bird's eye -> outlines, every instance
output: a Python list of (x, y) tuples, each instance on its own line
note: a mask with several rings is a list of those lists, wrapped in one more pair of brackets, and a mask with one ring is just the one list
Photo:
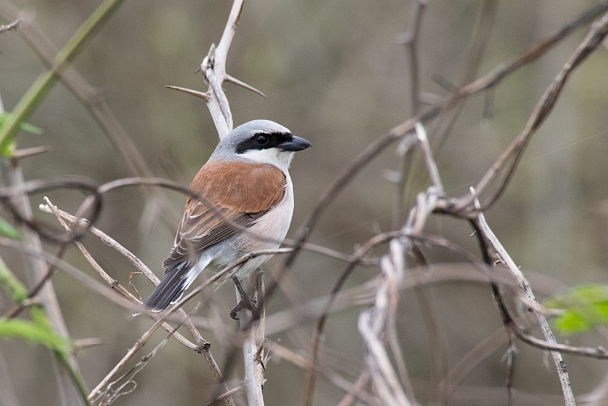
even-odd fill
[(260, 134), (255, 137), (255, 142), (259, 145), (266, 145), (269, 141), (269, 137), (265, 135), (261, 134)]

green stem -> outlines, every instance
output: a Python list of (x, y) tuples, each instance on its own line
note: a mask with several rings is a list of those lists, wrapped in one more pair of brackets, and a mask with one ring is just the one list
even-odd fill
[(14, 275), (6, 265), (2, 258), (0, 256), (0, 287), (4, 289), (8, 296), (15, 302), (20, 303), (27, 298), (27, 289)]
[[(81, 374), (72, 364), (70, 360), (70, 354), (71, 342), (65, 339), (65, 345), (56, 345), (56, 341), (45, 343), (55, 354), (59, 361), (68, 372), (77, 389), (78, 392), (86, 404), (89, 405), (88, 396), (88, 389)], [(27, 298), (27, 289), (14, 275), (6, 265), (0, 256), (0, 285), (16, 303), (20, 303)], [(55, 334), (49, 321), (43, 309), (37, 303), (28, 307), (32, 322), (40, 326), (49, 332), (49, 334)]]
[(41, 74), (22, 98), (4, 124), (0, 129), (0, 151), (6, 150), (11, 141), (14, 139), (21, 123), (28, 119), (30, 115), (34, 112), (57, 81), (57, 76), (61, 69), (67, 64), (71, 62), (86, 41), (112, 14), (124, 0), (104, 0), (101, 4), (82, 25), (59, 52), (54, 59), (51, 69)]

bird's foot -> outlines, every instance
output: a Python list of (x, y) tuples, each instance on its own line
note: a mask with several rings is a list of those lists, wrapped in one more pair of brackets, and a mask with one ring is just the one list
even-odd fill
[(230, 317), (234, 320), (239, 320), (238, 313), (241, 309), (246, 309), (251, 311), (254, 319), (259, 319), (260, 315), (256, 305), (255, 301), (248, 298), (244, 299), (241, 299), (237, 305), (230, 311)]
[(239, 280), (235, 277), (233, 277), (233, 281), (235, 284), (237, 291), (239, 292), (240, 300), (234, 308), (229, 313), (230, 317), (234, 320), (239, 320), (238, 313), (240, 310), (245, 309), (252, 311), (253, 319), (255, 320), (260, 318), (260, 313), (256, 305), (257, 301), (250, 298), (248, 294), (247, 294)]

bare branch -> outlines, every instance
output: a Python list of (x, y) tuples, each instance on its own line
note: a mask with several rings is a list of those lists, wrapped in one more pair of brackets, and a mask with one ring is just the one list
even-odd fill
[[(223, 81), (228, 81), (265, 96), (260, 91), (232, 77), (226, 73), (226, 64), (228, 52), (237, 28), (243, 6), (244, 0), (234, 0), (225, 28), (217, 48), (213, 44), (201, 65), (201, 71), (206, 81), (209, 85), (207, 105), (221, 140), (233, 129), (233, 121), (228, 100), (222, 88)], [(264, 365), (256, 360), (253, 356), (263, 341), (264, 333), (264, 298), (258, 289), (262, 287), (256, 282), (254, 296), (260, 296), (258, 304), (261, 319), (254, 322), (253, 318), (245, 320), (244, 311), (241, 311), (241, 317), (244, 321), (241, 325), (242, 329), (250, 331), (247, 339), (243, 340), (243, 352), (245, 364), (245, 387), (250, 405), (263, 405), (264, 401), (262, 390), (264, 375)]]
[[(600, 13), (608, 9), (608, 0), (587, 11), (556, 33), (545, 40), (533, 46), (518, 57), (512, 61), (502, 64), (486, 75), (461, 88), (449, 98), (430, 108), (429, 110), (407, 120), (392, 129), (384, 136), (371, 143), (354, 159), (346, 166), (342, 172), (320, 196), (306, 218), (296, 232), (294, 251), (285, 258), (275, 278), (279, 280), (295, 260), (303, 243), (306, 241), (325, 210), (334, 199), (360, 172), (365, 167), (386, 148), (415, 130), (416, 123), (425, 123), (450, 110), (466, 99), (496, 86), (511, 73), (542, 56), (561, 40), (570, 34), (577, 28), (589, 21)], [(271, 284), (267, 289), (267, 295), (271, 296), (277, 284)], [(467, 206), (461, 203), (462, 208)], [(471, 196), (467, 195), (467, 199)]]
[(421, 23), (427, 4), (427, 0), (418, 0), (412, 3), (413, 11), (410, 21), (409, 28), (407, 32), (399, 36), (398, 42), (403, 44), (408, 53), (409, 68), (411, 90), (409, 90), (412, 116), (419, 113), (420, 107), (420, 84), (419, 69), (418, 46), (418, 41)]
[[(527, 299), (536, 304), (536, 298), (528, 282), (521, 271), (516, 265), (489, 227), (483, 214), (479, 212), (478, 219), (478, 223), (481, 230), (497, 252), (500, 259), (517, 280)], [(561, 354), (557, 351), (551, 351), (551, 355), (553, 359), (560, 381), (565, 400), (567, 405), (575, 405), (575, 401), (570, 382), (570, 379)], [(555, 338), (544, 315), (531, 307), (530, 309), (536, 317), (546, 340), (552, 344), (556, 344)], [(476, 199), (475, 204), (479, 209), (479, 203)], [(472, 191), (473, 196), (476, 191)]]
[[(483, 195), (494, 181), (510, 162), (507, 172), (502, 183), (494, 194), (483, 205), (484, 209), (494, 203), (506, 188), (510, 181), (529, 141), (551, 112), (560, 95), (562, 90), (573, 71), (578, 67), (597, 49), (608, 34), (608, 13), (594, 24), (586, 37), (569, 59), (543, 95), (541, 99), (537, 104), (525, 127), (487, 172), (475, 187), (476, 192), (479, 196)], [(457, 203), (457, 210), (462, 210), (470, 206), (474, 198), (472, 195), (467, 195)]]
[(436, 163), (432, 155), (432, 152), (424, 126), (420, 123), (416, 123), (415, 128), (417, 137), (421, 145), (421, 146), (427, 167), (427, 170), (434, 186), (437, 190), (439, 196), (444, 196), (445, 192), (440, 177), (438, 168)]
[[(245, 377), (243, 383), (244, 388), (246, 392), (249, 405), (263, 405), (264, 403), (262, 388), (264, 381), (265, 363), (261, 354), (263, 350), (265, 338), (265, 308), (259, 308), (259, 320), (252, 324), (251, 312), (247, 311), (241, 311), (240, 322), (241, 328), (248, 332), (248, 337), (243, 343), (243, 354), (245, 361)], [(263, 302), (264, 290), (264, 276), (262, 272), (258, 272), (255, 276), (253, 300), (257, 303)]]
[[(315, 368), (315, 372), (325, 377), (338, 387), (342, 389), (347, 393), (352, 394), (355, 398), (360, 399), (370, 405), (377, 404), (372, 395), (346, 381), (336, 373), (325, 368), (317, 366)], [(274, 353), (275, 353), (280, 357), (301, 368), (304, 369), (309, 367), (307, 360), (300, 355), (276, 343), (274, 343), (272, 348)]]
[[(128, 134), (116, 117), (101, 93), (87, 82), (73, 65), (67, 65), (57, 73), (60, 80), (70, 91), (88, 110), (122, 158), (125, 164), (135, 176), (144, 177), (152, 177), (153, 173), (149, 166)], [(49, 36), (28, 18), (24, 18), (18, 32), (46, 66), (52, 68), (54, 56), (59, 52), (49, 39)], [(172, 218), (177, 216), (162, 194), (152, 188), (147, 188), (144, 184), (144, 189), (153, 202), (158, 203), (159, 208), (155, 211), (168, 223), (174, 224)], [(0, 14), (6, 18), (13, 19), (20, 18), (21, 10), (10, 2), (4, 0), (0, 0)]]
[[(53, 285), (46, 277), (51, 271), (44, 258), (44, 251), (39, 234), (29, 227), (22, 227), (22, 232), (24, 236), (24, 242), (34, 255), (25, 255), (26, 267), (30, 285), (40, 287), (35, 292), (37, 300), (42, 306), (52, 329), (56, 334), (67, 339), (69, 334)], [(65, 360), (58, 354), (53, 357), (57, 382), (63, 403), (67, 405), (84, 405), (86, 402), (84, 382), (80, 376), (75, 351), (71, 350), (65, 354)], [(6, 165), (6, 159), (1, 162), (3, 168), (2, 173), (5, 177), (5, 182), (14, 186), (15, 193), (8, 196), (11, 201), (9, 206), (15, 208), (15, 212), (19, 213), (25, 225), (33, 224), (33, 214), (28, 196), (23, 190), (25, 182), (19, 161), (13, 160), (10, 166)], [(62, 362), (67, 363), (67, 368), (63, 366)]]
[[(196, 340), (196, 344), (192, 343), (186, 339), (167, 323), (163, 322), (162, 327), (189, 349), (199, 352), (205, 357), (218, 384), (227, 389), (227, 387), (218, 366), (209, 349), (208, 343), (199, 332), (183, 309), (179, 308), (176, 312)], [(106, 234), (94, 227), (90, 227), (91, 233), (97, 236), (105, 243), (116, 250), (128, 259), (134, 265), (152, 282), (157, 285), (159, 280), (142, 261)], [(112, 288), (116, 290), (126, 298), (139, 305), (142, 303), (119, 283), (105, 272), (93, 258), (83, 244), (75, 242), (78, 249), (98, 273)], [(67, 219), (73, 223), (77, 221), (83, 222), (86, 221), (59, 210), (47, 199), (47, 205), (39, 207), (45, 211), (52, 212), (67, 230), (70, 227), (62, 221), (62, 217)], [(112, 377), (135, 353), (143, 344), (133, 348), (133, 352), (128, 353), (114, 368), (98, 386), (97, 390), (105, 385)], [(158, 322), (161, 318), (156, 314), (149, 315)], [(89, 396), (89, 400), (97, 396), (95, 389)], [(226, 397), (226, 402), (230, 405), (232, 400)]]
[(228, 101), (225, 94), (222, 89), (223, 82), (227, 80), (226, 67), (227, 55), (232, 41), (236, 32), (244, 1), (245, 0), (234, 0), (232, 8), (226, 26), (217, 48), (212, 45), (207, 56), (206, 56), (201, 64), (201, 70), (207, 83), (209, 83), (209, 99), (207, 104), (220, 138), (222, 139), (233, 129), (233, 122)]

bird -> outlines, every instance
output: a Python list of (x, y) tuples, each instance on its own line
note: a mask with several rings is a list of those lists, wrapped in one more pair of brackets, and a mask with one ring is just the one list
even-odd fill
[[(177, 231), (173, 246), (163, 264), (165, 277), (153, 291), (143, 307), (155, 312), (162, 312), (171, 304), (177, 302), (202, 271), (212, 262), (222, 267), (232, 264), (246, 254), (259, 251), (277, 249), (285, 238), (291, 222), (294, 208), (293, 184), (288, 170), (295, 153), (311, 147), (311, 143), (305, 139), (295, 135), (285, 127), (269, 120), (253, 120), (236, 127), (221, 140), (209, 158), (196, 175), (191, 183), (183, 217)], [(255, 257), (244, 263), (232, 279), (237, 283), (257, 269), (271, 257), (266, 255)], [(236, 307), (231, 313), (231, 317), (236, 318)]]

